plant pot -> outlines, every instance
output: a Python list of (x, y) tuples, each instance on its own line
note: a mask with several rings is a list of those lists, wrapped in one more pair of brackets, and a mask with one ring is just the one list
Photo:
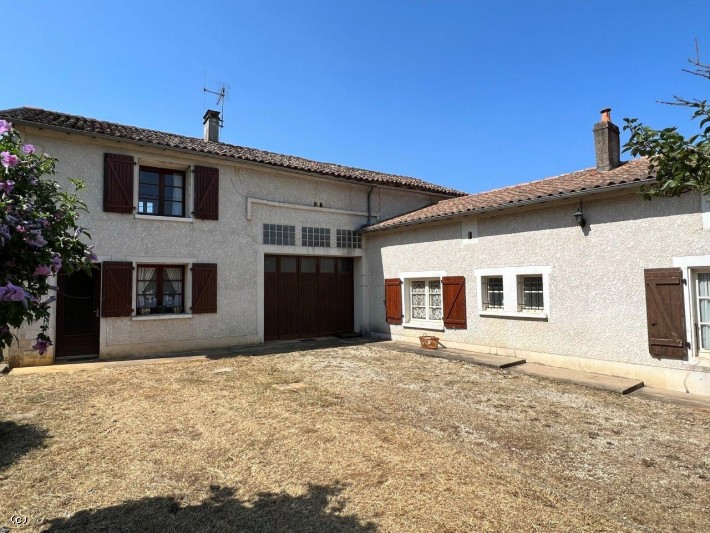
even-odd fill
[(139, 308), (139, 314), (142, 315), (148, 315), (150, 312), (150, 308), (148, 307), (143, 307)]
[(183, 312), (183, 310), (182, 306), (174, 306), (173, 305), (172, 310), (174, 314), (179, 314)]

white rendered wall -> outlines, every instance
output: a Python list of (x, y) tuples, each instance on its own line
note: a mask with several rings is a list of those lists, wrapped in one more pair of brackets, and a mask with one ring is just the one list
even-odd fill
[[(679, 198), (645, 202), (632, 192), (623, 195), (584, 201), (584, 211), (589, 225), (583, 229), (575, 225), (573, 215), (578, 203), (572, 202), (478, 217), (475, 225), (477, 236), (469, 241), (465, 229), (472, 226), (473, 218), (454, 219), (450, 221), (371, 233), (365, 235), (370, 291), (370, 326), (372, 332), (394, 337), (414, 339), (427, 331), (387, 325), (382, 300), (385, 278), (398, 277), (401, 271), (427, 271), (443, 269), (451, 276), (466, 276), (467, 330), (449, 330), (440, 335), (445, 343), (493, 353), (528, 354), (528, 359), (544, 354), (548, 364), (574, 367), (579, 364), (570, 358), (691, 372), (698, 392), (703, 386), (709, 395), (710, 364), (691, 355), (687, 361), (653, 358), (648, 352), (644, 275), (645, 268), (673, 267), (678, 257), (707, 255), (710, 250), (710, 231), (704, 228), (699, 195), (689, 193)], [(549, 280), (548, 292), (549, 316), (545, 319), (502, 316), (481, 316), (477, 270), (514, 268), (543, 267)]]

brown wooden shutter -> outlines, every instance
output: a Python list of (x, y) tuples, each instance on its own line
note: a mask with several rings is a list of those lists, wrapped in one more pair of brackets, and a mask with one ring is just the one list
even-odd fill
[(402, 310), (401, 281), (399, 278), (394, 278), (390, 279), (385, 279), (385, 296), (386, 318), (387, 323), (392, 324), (402, 324)]
[(133, 156), (106, 153), (104, 159), (104, 184), (103, 207), (104, 211), (108, 212), (125, 213), (133, 213), (133, 201), (134, 161)]
[(104, 262), (102, 265), (102, 316), (107, 317), (124, 317), (133, 315), (133, 293), (132, 289), (133, 279), (133, 266), (131, 262)]
[(217, 313), (217, 265), (204, 263), (202, 264), (192, 264), (192, 313)]
[(212, 220), (218, 220), (219, 204), (219, 169), (210, 167), (196, 166), (194, 176), (194, 207), (193, 214), (196, 218)]
[(467, 329), (465, 279), (463, 276), (442, 277), (443, 308), (444, 310), (444, 324), (445, 328), (454, 329)]
[(649, 347), (650, 354), (659, 357), (685, 357), (687, 353), (683, 279), (681, 268), (659, 268), (657, 269), (646, 269), (644, 273), (645, 281)]

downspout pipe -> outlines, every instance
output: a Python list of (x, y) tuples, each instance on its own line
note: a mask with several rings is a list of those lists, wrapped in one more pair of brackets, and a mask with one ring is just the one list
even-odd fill
[(370, 186), (367, 196), (367, 225), (369, 226), (371, 223), (372, 216), (371, 203), (371, 195), (375, 188), (373, 185), (371, 188)]

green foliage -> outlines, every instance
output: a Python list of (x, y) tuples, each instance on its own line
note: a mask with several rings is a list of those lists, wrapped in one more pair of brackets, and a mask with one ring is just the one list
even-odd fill
[(62, 191), (58, 182), (46, 177), (55, 174), (56, 160), (46, 154), (35, 154), (33, 145), (23, 145), (19, 134), (8, 122), (0, 121), (0, 231), (0, 349), (9, 346), (14, 338), (11, 328), (18, 328), (24, 323), (40, 322), (40, 332), (34, 347), (42, 354), (52, 342), (48, 335), (50, 305), (55, 297), (44, 298), (52, 291), (57, 291), (51, 282), (59, 271), (70, 272), (80, 268), (89, 270), (93, 254), (84, 239), (91, 237), (77, 223), (80, 213), (87, 208), (77, 193), (85, 186), (80, 180), (70, 180), (74, 189), (70, 192)]
[[(693, 109), (692, 119), (698, 121), (700, 132), (687, 138), (678, 132), (676, 126), (658, 130), (645, 125), (634, 118), (625, 118), (624, 130), (630, 131), (631, 135), (629, 140), (624, 146), (624, 152), (628, 152), (633, 156), (647, 157), (649, 162), (649, 173), (655, 176), (655, 182), (642, 188), (643, 197), (650, 200), (655, 197), (667, 197), (678, 196), (688, 191), (695, 190), (705, 194), (710, 194), (710, 107), (707, 100), (688, 100), (675, 96), (675, 101), (664, 103)], [(698, 60), (689, 60), (696, 68), (685, 72), (710, 80), (710, 66), (702, 63)]]

